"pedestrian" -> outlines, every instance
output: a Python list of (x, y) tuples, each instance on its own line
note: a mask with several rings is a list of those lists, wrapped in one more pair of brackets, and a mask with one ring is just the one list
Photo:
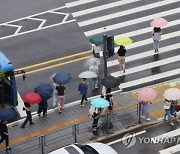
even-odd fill
[[(113, 95), (111, 93), (111, 88), (107, 88), (106, 90), (106, 94), (105, 97), (106, 95), (106, 100), (109, 101), (110, 105), (108, 107), (109, 110), (114, 110), (113, 105)], [(115, 114), (115, 112), (112, 113)]]
[[(171, 111), (171, 109), (170, 111), (172, 101), (170, 100), (165, 99), (164, 104), (165, 113), (164, 118), (165, 121), (169, 120), (170, 125), (173, 126), (174, 126), (174, 123), (172, 122)], [(165, 118), (168, 116), (168, 119)]]
[(30, 125), (34, 124), (32, 121), (31, 109), (31, 105), (28, 103), (24, 102), (24, 108), (23, 108), (26, 112), (27, 115), (25, 120), (21, 126), (21, 128), (25, 128), (25, 126), (29, 120)]
[(97, 58), (100, 58), (101, 47), (96, 44), (93, 46), (92, 47), (93, 56)]
[(177, 100), (173, 100), (171, 101), (170, 114), (173, 115), (176, 119), (178, 123), (179, 121), (179, 120), (177, 116), (176, 109), (177, 104), (178, 104)]
[(162, 32), (160, 27), (154, 27), (153, 31), (152, 32), (152, 36), (154, 44), (154, 46), (155, 54), (153, 55), (158, 55), (159, 49), (158, 51), (159, 47), (159, 41), (161, 40), (161, 36)]
[(145, 117), (147, 121), (151, 121), (151, 119), (149, 117), (149, 104), (148, 106), (149, 102), (151, 105), (152, 103), (147, 101), (144, 101), (140, 102), (142, 106), (141, 105), (142, 112), (142, 116), (140, 117), (144, 119)]
[(0, 123), (0, 133), (1, 137), (0, 144), (5, 140), (6, 145), (6, 149), (9, 145), (9, 138), (7, 124), (7, 120), (1, 120)]
[(88, 83), (86, 82), (86, 78), (82, 78), (81, 82), (79, 83), (78, 90), (79, 90), (81, 95), (82, 95), (81, 104), (80, 102), (80, 107), (84, 106), (83, 101), (84, 103), (84, 99), (87, 103), (87, 100), (88, 102), (87, 97)]
[(60, 114), (62, 109), (63, 110), (64, 105), (65, 101), (65, 89), (64, 85), (58, 84), (58, 87), (57, 85), (56, 89), (58, 93), (58, 110)]
[(102, 86), (101, 94), (101, 98), (105, 98), (106, 92), (106, 87), (104, 86)]
[(43, 112), (43, 116), (46, 116), (47, 114), (47, 109), (48, 105), (47, 100), (43, 99), (42, 100), (38, 105), (38, 111), (37, 112), (38, 116), (41, 116), (41, 112)]
[(120, 45), (120, 46), (117, 53), (118, 53), (118, 59), (120, 70), (121, 71), (122, 69), (125, 76), (125, 58), (126, 50), (124, 46), (122, 45)]
[(97, 64), (96, 66), (96, 62), (94, 62), (92, 66), (89, 67), (89, 71), (93, 72), (98, 76), (96, 78), (92, 78), (91, 81), (92, 86), (92, 90), (97, 89), (98, 89), (98, 82), (99, 70)]
[(92, 115), (93, 120), (92, 129), (94, 135), (97, 135), (98, 123), (100, 116), (100, 114), (101, 108), (97, 109), (99, 108), (95, 108), (95, 110), (93, 114)]
[(57, 106), (58, 102), (58, 93), (56, 89), (57, 85), (57, 84), (54, 83), (53, 86), (53, 93), (52, 97), (53, 101), (53, 108), (55, 108)]

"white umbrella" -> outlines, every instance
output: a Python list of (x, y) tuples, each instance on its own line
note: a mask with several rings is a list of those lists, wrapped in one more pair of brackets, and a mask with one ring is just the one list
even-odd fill
[(93, 57), (88, 59), (87, 59), (83, 62), (83, 66), (86, 68), (88, 68), (93, 65), (95, 64), (97, 66), (101, 65), (100, 64), (100, 59), (98, 58)]
[(176, 100), (180, 99), (180, 89), (176, 88), (169, 88), (171, 89), (167, 89), (164, 93), (163, 96), (168, 100)]
[(97, 76), (94, 72), (90, 71), (85, 71), (81, 73), (80, 73), (78, 77), (81, 78), (97, 78)]

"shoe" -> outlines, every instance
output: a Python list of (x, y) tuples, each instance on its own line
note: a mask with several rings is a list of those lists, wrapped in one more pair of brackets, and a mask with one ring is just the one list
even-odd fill
[(80, 107), (84, 107), (84, 104), (83, 104), (81, 105), (80, 106)]
[(174, 126), (174, 123), (170, 123), (171, 126)]
[(168, 121), (168, 119), (167, 118), (163, 118), (164, 121)]
[(141, 116), (142, 119), (145, 119), (145, 116)]
[(21, 128), (25, 128), (25, 126), (21, 126)]
[(33, 122), (29, 124), (31, 125), (35, 124), (33, 123)]
[(61, 113), (61, 110), (58, 112)]
[(151, 121), (151, 119), (150, 118), (146, 118), (147, 121)]
[(95, 89), (98, 89), (98, 86), (95, 86)]
[(125, 73), (125, 70), (123, 70), (123, 73)]
[(38, 114), (38, 116), (41, 116), (41, 114)]
[(47, 113), (43, 115), (43, 116), (47, 116)]
[(53, 106), (53, 110), (55, 107), (56, 106)]

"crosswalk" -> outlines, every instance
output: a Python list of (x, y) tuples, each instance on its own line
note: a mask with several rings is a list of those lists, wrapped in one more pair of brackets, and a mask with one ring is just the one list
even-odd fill
[[(124, 89), (141, 87), (154, 84), (159, 82), (163, 82), (167, 81), (171, 79), (180, 79), (180, 45), (179, 41), (180, 37), (180, 30), (179, 32), (180, 22), (179, 18), (180, 14), (180, 0), (153, 0), (149, 1), (141, 0), (116, 0), (108, 1), (94, 0), (88, 1), (78, 0), (66, 4), (67, 8), (69, 8), (73, 17), (75, 18), (79, 26), (82, 30), (87, 38), (88, 39), (94, 35), (101, 34), (114, 35), (115, 39), (122, 36), (126, 36), (132, 38), (134, 42), (130, 45), (126, 46), (127, 51), (126, 60), (126, 73), (125, 77), (119, 69), (118, 61), (116, 55), (112, 58), (108, 59), (107, 65), (108, 67), (108, 74), (120, 79), (121, 83), (119, 87), (120, 89)], [(159, 56), (154, 56), (152, 36), (152, 27), (150, 27), (150, 23), (153, 19), (158, 17), (163, 17), (169, 21), (167, 26), (162, 29), (162, 39), (160, 43)], [(119, 47), (115, 47), (115, 51), (116, 53)]]

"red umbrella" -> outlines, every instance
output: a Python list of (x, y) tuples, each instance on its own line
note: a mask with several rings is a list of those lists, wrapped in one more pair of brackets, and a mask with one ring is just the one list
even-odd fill
[(23, 96), (24, 103), (25, 102), (31, 104), (36, 104), (41, 102), (42, 101), (42, 97), (38, 94), (33, 92), (29, 92), (27, 93)]
[(141, 90), (138, 95), (138, 100), (141, 101), (147, 101), (145, 102), (150, 101), (151, 101), (156, 98), (157, 94), (157, 92), (152, 88), (145, 88)]

